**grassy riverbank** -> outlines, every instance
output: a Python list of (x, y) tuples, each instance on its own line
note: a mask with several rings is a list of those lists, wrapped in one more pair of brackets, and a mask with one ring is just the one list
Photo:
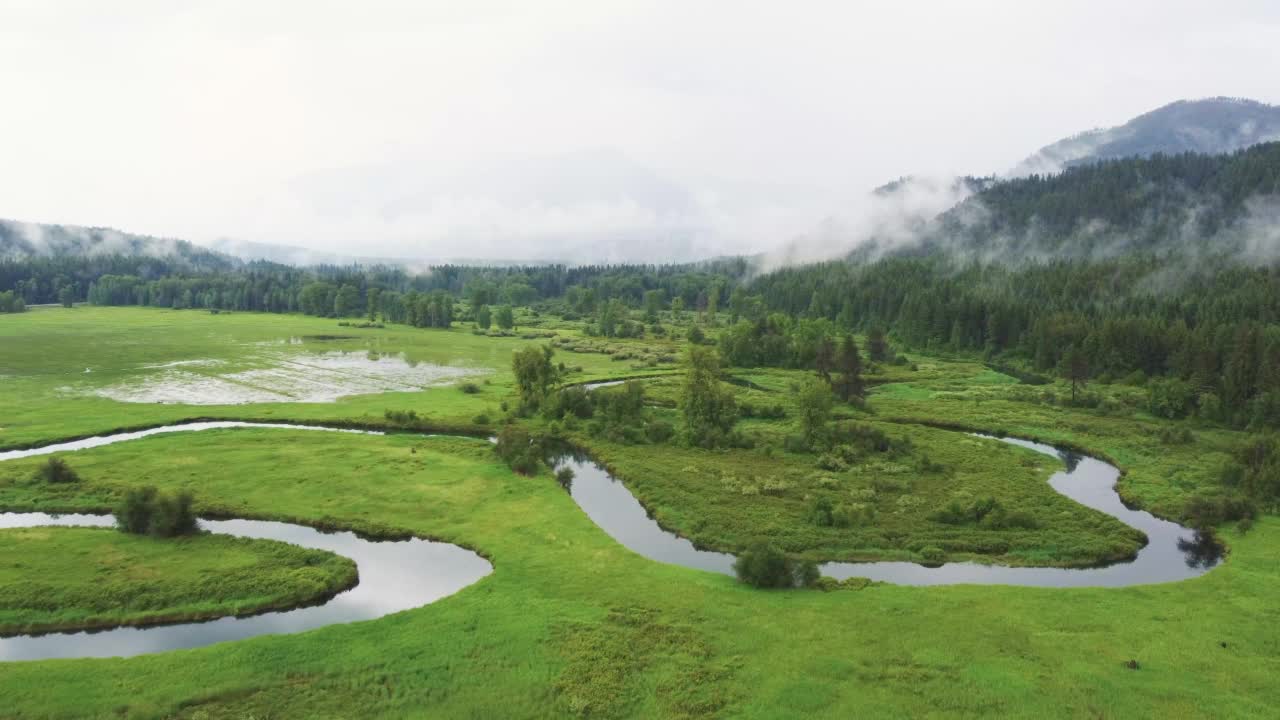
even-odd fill
[[(0, 674), (0, 693), (27, 717), (138, 716), (238, 717), (268, 711), (280, 717), (459, 715), (547, 716), (557, 714), (770, 717), (802, 711), (832, 716), (949, 713), (1018, 716), (1200, 714), (1244, 718), (1280, 700), (1271, 678), (1277, 667), (1270, 597), (1280, 590), (1280, 526), (1266, 518), (1247, 536), (1229, 534), (1234, 554), (1224, 566), (1196, 580), (1161, 586), (1067, 590), (991, 587), (916, 588), (885, 586), (833, 593), (755, 591), (722, 576), (653, 563), (618, 546), (586, 518), (550, 477), (520, 478), (493, 461), (485, 442), (442, 438), (335, 436), (284, 430), (226, 430), (183, 436), (161, 436), (80, 453), (76, 462), (86, 480), (57, 498), (62, 505), (94, 506), (131, 483), (197, 488), (199, 506), (360, 526), (372, 520), (475, 547), (494, 560), (495, 574), (441, 602), (379, 620), (129, 660), (81, 660), (15, 664)], [(6, 505), (45, 494), (43, 489), (4, 483), (0, 499)], [(0, 465), (6, 476), (26, 474), (20, 462)], [(258, 479), (270, 468), (272, 483)]]
[[(41, 661), (0, 666), (0, 717), (244, 718), (249, 717), (893, 717), (920, 716), (1077, 717), (1259, 717), (1280, 703), (1280, 637), (1273, 600), (1280, 592), (1280, 521), (1265, 515), (1248, 534), (1222, 530), (1232, 552), (1221, 568), (1184, 583), (1116, 589), (1050, 589), (980, 586), (918, 588), (887, 585), (833, 592), (752, 590), (724, 576), (655, 563), (629, 552), (593, 524), (549, 475), (514, 476), (480, 440), (241, 429), (154, 437), (68, 455), (83, 480), (59, 486), (31, 481), (38, 459), (0, 462), (0, 507), (8, 509), (102, 509), (139, 484), (193, 491), (200, 511), (428, 536), (476, 549), (495, 565), (491, 576), (437, 603), (371, 621), (130, 659)], [(359, 396), (332, 403), (197, 407), (129, 404), (75, 394), (91, 346), (126, 374), (143, 373), (137, 366), (206, 356), (235, 358), (251, 339), (334, 332), (334, 322), (304, 318), (75, 308), (0, 319), (1, 444), (12, 445), (198, 415), (304, 420), (381, 418), (383, 408), (410, 409), (434, 422), (464, 422), (512, 397), (508, 353), (532, 340), (402, 328), (370, 331), (375, 338), (485, 366), (490, 383), (471, 395), (449, 385), (420, 392)], [(1158, 422), (1134, 407), (1104, 412), (1053, 405), (978, 363), (911, 356), (918, 366), (885, 368), (867, 413), (839, 411), (902, 436), (952, 470), (935, 478), (910, 476), (910, 496), (927, 498), (917, 515), (899, 510), (896, 497), (877, 510), (878, 523), (905, 533), (939, 532), (922, 521), (925, 506), (958, 491), (997, 494), (1050, 520), (1024, 552), (1047, 559), (1058, 553), (1058, 528), (1083, 542), (1121, 540), (1079, 506), (1057, 508), (1045, 485), (1051, 459), (898, 420), (943, 422), (1073, 443), (1110, 457), (1126, 472), (1120, 489), (1136, 501), (1175, 516), (1185, 498), (1216, 481), (1213, 472), (1239, 435), (1197, 427), (1191, 444), (1161, 444)], [(803, 526), (798, 513), (812, 488), (742, 502), (711, 469), (732, 466), (741, 477), (785, 472), (801, 459), (754, 450), (712, 454), (660, 446), (614, 446), (588, 440), (671, 525), (732, 543), (760, 526), (801, 547), (848, 552), (867, 543)], [(556, 359), (585, 367), (575, 378), (631, 374), (630, 363), (599, 354), (559, 352)], [(751, 397), (788, 399), (791, 373), (744, 370)], [(795, 418), (742, 423), (763, 435), (793, 433)], [(41, 345), (65, 357), (43, 371)], [(1098, 389), (1122, 399), (1131, 390), (1117, 386)], [(1002, 469), (998, 476), (978, 472), (981, 461)], [(157, 345), (127, 348), (129, 336)]]
[(0, 530), (0, 635), (201, 620), (286, 608), (317, 601), (352, 586), (358, 578), (354, 562), (334, 554), (267, 540), (255, 540), (210, 534), (164, 539), (125, 534), (109, 528), (36, 527)]

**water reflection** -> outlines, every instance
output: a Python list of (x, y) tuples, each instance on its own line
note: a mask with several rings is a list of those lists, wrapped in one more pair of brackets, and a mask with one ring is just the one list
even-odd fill
[(1184, 553), (1187, 566), (1193, 569), (1207, 569), (1212, 567), (1220, 561), (1224, 552), (1224, 546), (1211, 528), (1196, 530), (1192, 538), (1182, 538), (1178, 540), (1178, 549)]
[(1055, 449), (1058, 457), (1064, 464), (1068, 473), (1072, 473), (1076, 471), (1077, 466), (1085, 456), (1077, 452), (1066, 449)]

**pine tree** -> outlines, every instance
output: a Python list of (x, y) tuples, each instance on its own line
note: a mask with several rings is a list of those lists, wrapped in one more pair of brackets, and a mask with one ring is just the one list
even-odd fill
[(831, 371), (834, 369), (836, 360), (836, 351), (835, 344), (829, 336), (823, 336), (815, 348), (815, 358), (814, 363), (817, 374), (827, 383), (831, 383)]
[(870, 360), (874, 362), (886, 362), (889, 358), (889, 347), (885, 335), (884, 329), (879, 326), (871, 327), (868, 333), (868, 355)]
[(865, 391), (862, 376), (862, 361), (859, 351), (852, 335), (845, 335), (836, 357), (836, 365), (839, 376), (834, 386), (837, 395), (845, 402), (863, 398)]
[(1082, 387), (1086, 385), (1089, 373), (1088, 356), (1076, 346), (1071, 345), (1063, 355), (1060, 371), (1071, 383), (1072, 403), (1075, 404), (1077, 397), (1077, 386)]

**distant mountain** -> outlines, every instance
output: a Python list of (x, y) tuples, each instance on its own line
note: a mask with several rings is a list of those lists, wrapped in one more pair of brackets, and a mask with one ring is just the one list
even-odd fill
[(1009, 173), (1013, 177), (1023, 177), (1035, 174), (1052, 174), (1067, 168), (1096, 161), (1135, 156), (1145, 157), (1157, 153), (1173, 154), (1187, 152), (1218, 154), (1231, 152), (1265, 142), (1280, 140), (1280, 108), (1250, 99), (1219, 98), (1175, 102), (1134, 118), (1121, 126), (1092, 130), (1048, 145), (1024, 160)]
[(1268, 260), (1280, 258), (1280, 142), (1257, 145), (1225, 155), (1189, 153), (1122, 158), (1074, 166), (1056, 175), (1027, 177), (999, 182), (978, 192), (938, 216), (911, 251), (949, 251), (997, 261), (1015, 261), (1029, 257), (1054, 258), (1110, 256), (1132, 251), (1161, 253), (1180, 251), (1191, 254), (1240, 254)]
[(130, 256), (162, 258), (176, 264), (205, 269), (217, 269), (238, 264), (237, 259), (194, 245), (188, 241), (127, 233), (108, 228), (33, 223), (0, 219), (0, 259)]

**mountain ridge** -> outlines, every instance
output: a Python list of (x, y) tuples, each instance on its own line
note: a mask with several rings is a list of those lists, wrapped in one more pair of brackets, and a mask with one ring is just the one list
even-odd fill
[(1195, 100), (1178, 100), (1137, 116), (1118, 126), (1088, 130), (1044, 146), (1010, 170), (1009, 177), (1023, 177), (1036, 174), (1053, 174), (1077, 165), (1131, 156), (1148, 156), (1158, 153), (1173, 154), (1183, 152), (1221, 154), (1280, 139), (1280, 107), (1245, 98), (1214, 97)]

